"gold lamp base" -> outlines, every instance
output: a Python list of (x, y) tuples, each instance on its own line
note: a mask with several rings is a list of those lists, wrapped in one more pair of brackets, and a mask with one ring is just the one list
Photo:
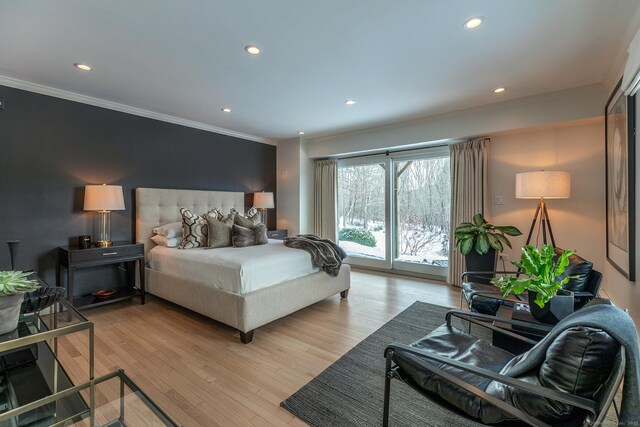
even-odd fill
[(96, 242), (96, 247), (109, 247), (113, 245), (113, 242), (109, 240), (102, 240)]

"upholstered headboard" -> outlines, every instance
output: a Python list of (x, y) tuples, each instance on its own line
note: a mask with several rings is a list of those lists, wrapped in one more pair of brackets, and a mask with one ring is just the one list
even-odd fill
[(135, 196), (136, 204), (136, 242), (145, 244), (145, 256), (156, 244), (150, 239), (153, 235), (153, 228), (164, 224), (181, 221), (181, 215), (179, 209), (183, 207), (188, 209), (197, 214), (203, 214), (214, 208), (218, 208), (224, 213), (228, 213), (232, 207), (240, 212), (244, 210), (244, 192), (211, 191), (168, 189), (137, 188)]

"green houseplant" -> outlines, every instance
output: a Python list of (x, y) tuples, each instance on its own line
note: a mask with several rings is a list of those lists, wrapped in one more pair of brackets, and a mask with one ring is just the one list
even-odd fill
[(555, 323), (573, 312), (573, 293), (561, 289), (573, 276), (564, 276), (565, 269), (569, 264), (569, 257), (576, 251), (566, 250), (557, 256), (552, 245), (543, 244), (540, 249), (529, 245), (523, 247), (520, 261), (512, 262), (526, 277), (504, 276), (490, 280), (492, 284), (499, 287), (505, 299), (510, 293), (519, 294), (528, 291), (531, 313), (536, 319), (546, 323)]
[[(458, 225), (454, 231), (455, 243), (465, 257), (466, 270), (471, 271), (494, 271), (496, 264), (498, 252), (502, 252), (507, 245), (510, 249), (512, 246), (507, 236), (518, 236), (522, 234), (520, 230), (513, 226), (496, 226), (487, 222), (482, 213), (478, 213), (473, 216), (472, 222), (464, 222)], [(486, 276), (470, 276), (471, 280), (487, 283), (489, 278), (494, 276), (493, 274)]]
[(472, 222), (464, 222), (457, 226), (454, 233), (456, 245), (460, 247), (461, 253), (466, 256), (474, 249), (480, 255), (487, 254), (492, 248), (500, 252), (504, 251), (504, 246), (513, 247), (506, 236), (518, 236), (522, 234), (520, 230), (513, 226), (495, 226), (487, 222), (481, 213), (478, 213), (473, 216)]
[(4, 334), (12, 331), (17, 328), (21, 305), (25, 293), (32, 292), (40, 287), (37, 281), (27, 278), (32, 273), (17, 271), (0, 271), (0, 334)]

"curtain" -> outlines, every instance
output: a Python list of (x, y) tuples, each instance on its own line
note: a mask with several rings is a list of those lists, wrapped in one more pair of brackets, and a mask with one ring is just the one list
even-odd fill
[(462, 222), (469, 222), (475, 213), (481, 213), (487, 217), (489, 205), (488, 200), (487, 175), (488, 151), (489, 139), (483, 139), (454, 144), (450, 146), (451, 190), (451, 211), (448, 274), (448, 283), (461, 287), (460, 278), (464, 270), (464, 258), (455, 244), (454, 229)]
[(337, 160), (321, 160), (315, 162), (314, 199), (314, 233), (320, 237), (336, 241), (337, 237), (336, 232), (337, 169)]

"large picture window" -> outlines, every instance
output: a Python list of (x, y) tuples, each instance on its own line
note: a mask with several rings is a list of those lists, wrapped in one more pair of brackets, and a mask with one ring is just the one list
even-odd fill
[(404, 153), (340, 160), (338, 168), (338, 192), (337, 217), (339, 245), (349, 254), (349, 263), (380, 268), (408, 271), (442, 277), (447, 273), (450, 221), (450, 172), (448, 151), (445, 147), (409, 153)]

